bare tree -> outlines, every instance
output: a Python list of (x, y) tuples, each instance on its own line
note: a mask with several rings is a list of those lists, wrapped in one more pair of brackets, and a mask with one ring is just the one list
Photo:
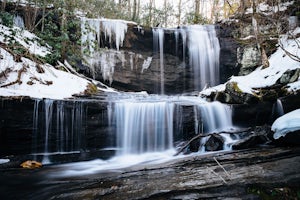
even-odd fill
[(200, 22), (200, 0), (195, 0), (195, 9), (194, 20), (195, 25), (196, 24)]
[(6, 0), (2, 0), (1, 5), (1, 11), (5, 11), (6, 5)]
[(131, 0), (127, 0), (128, 2), (128, 6), (127, 4), (128, 8), (127, 6), (128, 10), (128, 16), (131, 17), (132, 16), (131, 7)]
[(167, 14), (168, 10), (167, 5), (167, 0), (164, 0), (164, 26), (167, 27), (168, 13)]
[(211, 20), (213, 21), (217, 21), (218, 19), (218, 13), (219, 15), (218, 11), (217, 6), (218, 8), (219, 0), (214, 0), (213, 3), (211, 14)]
[(149, 11), (148, 22), (148, 26), (151, 26), (152, 25), (153, 17), (153, 7), (155, 7), (154, 3), (156, 2), (154, 0), (150, 0), (149, 3), (149, 9), (148, 7)]
[(181, 19), (182, 7), (182, 0), (179, 0), (178, 7), (177, 23), (177, 24), (179, 27), (181, 23)]
[(132, 21), (135, 21), (136, 20), (137, 12), (137, 0), (133, 0), (133, 10), (132, 17)]

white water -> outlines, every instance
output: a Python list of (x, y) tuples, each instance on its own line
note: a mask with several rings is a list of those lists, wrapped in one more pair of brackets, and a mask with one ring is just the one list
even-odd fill
[(208, 133), (216, 132), (228, 129), (229, 128), (233, 127), (232, 120), (232, 112), (229, 106), (227, 106), (218, 102), (213, 102), (211, 103), (203, 104), (198, 106), (199, 111), (200, 110), (204, 129), (203, 132)]
[[(194, 121), (195, 127), (195, 134), (212, 132), (224, 130), (233, 127), (231, 117), (231, 111), (230, 107), (216, 102), (210, 103), (198, 97), (172, 96), (161, 96), (142, 94), (139, 95), (133, 94), (131, 96), (123, 95), (110, 97), (110, 102), (108, 105), (109, 126), (117, 128), (113, 134), (117, 140), (116, 146), (110, 148), (118, 150), (115, 156), (108, 160), (101, 160), (99, 159), (91, 161), (66, 164), (60, 166), (63, 170), (59, 173), (51, 174), (54, 176), (73, 176), (89, 174), (100, 172), (124, 170), (127, 168), (137, 166), (148, 166), (152, 164), (162, 163), (179, 157), (175, 156), (174, 135), (181, 132), (175, 128), (182, 126), (179, 116), (182, 117), (184, 108), (189, 107), (194, 107), (195, 117), (187, 120)], [(229, 144), (235, 141), (227, 134), (221, 134), (225, 141), (224, 146), (224, 150), (229, 150)], [(200, 153), (204, 152), (202, 146), (199, 146)], [(208, 138), (205, 138), (201, 141), (202, 145)], [(196, 131), (201, 130), (202, 125), (204, 131)]]
[[(36, 161), (38, 155), (42, 155), (42, 164), (50, 164), (51, 162), (49, 156), (55, 154), (67, 154), (71, 152), (75, 152), (83, 148), (81, 140), (85, 134), (85, 130), (83, 127), (83, 119), (84, 113), (83, 106), (82, 102), (72, 102), (71, 106), (63, 101), (58, 101), (54, 103), (54, 100), (49, 99), (41, 100), (37, 99), (34, 104), (33, 121), (33, 139), (32, 156), (33, 154)], [(43, 149), (37, 149), (38, 144), (44, 144)], [(43, 112), (44, 115), (41, 115), (40, 112)]]
[(194, 75), (194, 83), (196, 91), (201, 91), (206, 85), (213, 86), (217, 85), (219, 82), (219, 56), (220, 48), (218, 39), (215, 31), (214, 26), (208, 26), (195, 25), (191, 26), (187, 26), (185, 30), (187, 31), (188, 39), (189, 61), (189, 65), (192, 67)]
[[(53, 109), (53, 100), (47, 99), (45, 101), (44, 99), (45, 111), (44, 109), (45, 115), (45, 143), (44, 148), (45, 146), (44, 152), (47, 153), (48, 153), (49, 136), (49, 132), (51, 128), (50, 125), (51, 125)], [(47, 154), (45, 154), (42, 161), (43, 164), (49, 164), (50, 162), (50, 161)]]
[(166, 102), (136, 102), (122, 101), (120, 102), (116, 102), (115, 107), (115, 114), (117, 130), (117, 146), (121, 148), (121, 152), (118, 153), (122, 155), (127, 154), (141, 154), (147, 152), (155, 152), (164, 151), (173, 148), (173, 114), (174, 104)]
[(165, 93), (164, 88), (164, 29), (160, 28), (154, 28), (152, 29), (153, 35), (153, 48), (154, 54), (158, 55), (159, 52), (159, 61), (160, 73), (160, 81), (161, 85), (160, 86), (160, 93), (163, 94)]

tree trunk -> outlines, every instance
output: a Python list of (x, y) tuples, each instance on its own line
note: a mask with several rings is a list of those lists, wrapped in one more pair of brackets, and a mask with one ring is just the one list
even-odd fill
[(167, 8), (167, 0), (164, 0), (164, 26), (167, 27), (168, 14), (167, 11), (168, 13)]
[(140, 0), (138, 0), (137, 13), (137, 19), (141, 18), (140, 17), (140, 11), (141, 7)]
[(195, 9), (194, 20), (195, 25), (196, 24), (200, 22), (200, 0), (195, 0)]
[(182, 7), (182, 0), (179, 0), (178, 7), (178, 12), (177, 21), (177, 25), (180, 26), (181, 22), (181, 15), (182, 9), (181, 11)]
[(45, 22), (45, 14), (46, 6), (46, 2), (47, 1), (43, 0), (43, 4), (42, 19), (42, 23), (41, 32), (45, 31), (44, 30)]
[(153, 2), (155, 0), (150, 0), (149, 5), (149, 17), (148, 26), (152, 26), (152, 16)]
[(135, 21), (136, 20), (137, 12), (137, 0), (134, 0), (133, 3), (133, 8), (132, 21)]
[(219, 2), (219, 0), (214, 0), (212, 8), (211, 16), (211, 20), (214, 22), (218, 20), (218, 11), (217, 7)]
[(3, 11), (4, 13), (6, 6), (6, 0), (3, 0), (1, 4), (1, 11)]
[[(63, 0), (62, 16), (61, 23), (61, 35), (65, 36), (67, 34), (66, 27), (66, 8), (67, 10), (65, 0)], [(67, 47), (66, 39), (63, 39), (61, 43), (61, 56), (62, 60), (64, 60), (66, 56), (66, 45)]]
[(132, 17), (131, 6), (131, 0), (128, 0), (128, 8), (127, 6), (128, 10), (128, 16), (131, 17)]

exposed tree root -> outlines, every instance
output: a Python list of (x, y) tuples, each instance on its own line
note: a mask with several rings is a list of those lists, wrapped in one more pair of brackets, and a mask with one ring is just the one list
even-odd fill
[(26, 65), (22, 65), (24, 66), (19, 70), (18, 69), (18, 73), (17, 80), (14, 81), (4, 85), (0, 86), (0, 88), (6, 87), (19, 83), (17, 84), (22, 84), (21, 77), (23, 72), (27, 72), (26, 71), (27, 66)]
[(6, 78), (8, 73), (9, 73), (13, 70), (10, 68), (6, 68), (4, 71), (0, 72), (0, 78), (5, 77)]

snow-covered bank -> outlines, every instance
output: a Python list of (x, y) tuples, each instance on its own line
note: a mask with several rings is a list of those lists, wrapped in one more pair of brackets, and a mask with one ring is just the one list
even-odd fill
[(272, 127), (272, 131), (276, 132), (275, 133), (273, 137), (275, 138), (273, 139), (277, 139), (281, 137), (284, 137), (287, 133), (295, 131), (300, 130), (300, 109), (298, 109), (284, 115), (276, 120), (273, 124)]
[[(289, 39), (288, 35), (283, 35), (279, 41), (282, 47), (278, 47), (277, 51), (270, 56), (269, 61), (269, 67), (265, 68), (261, 67), (257, 68), (256, 70), (249, 74), (244, 76), (232, 76), (228, 82), (236, 82), (239, 89), (244, 93), (248, 93), (253, 94), (257, 92), (255, 88), (262, 88), (271, 86), (275, 84), (278, 79), (288, 70), (300, 69), (300, 62), (293, 59), (285, 52), (288, 52), (300, 58), (300, 50), (299, 45), (300, 41), (300, 37), (292, 39)], [(211, 94), (211, 92), (221, 91), (225, 91), (225, 84), (210, 88), (200, 92), (200, 95), (205, 95), (207, 96)], [(298, 80), (292, 83), (287, 84), (287, 90), (290, 92), (294, 92), (300, 90), (300, 80), (298, 77)], [(298, 36), (300, 32), (300, 26), (291, 33), (295, 36)]]
[(28, 58), (22, 57), (22, 54), (13, 53), (9, 50), (9, 46), (21, 46), (25, 49), (28, 49), (29, 54), (44, 57), (51, 52), (51, 48), (47, 46), (44, 46), (39, 43), (41, 41), (38, 37), (31, 33), (18, 27), (10, 28), (0, 24), (0, 44), (2, 44), (0, 47), (0, 96), (4, 96), (8, 97), (13, 96), (26, 96), (34, 98), (44, 98), (59, 99), (70, 98), (75, 94), (83, 94), (87, 87), (90, 81), (72, 74), (59, 70), (48, 64), (40, 64)]
[[(70, 98), (73, 94), (78, 94), (85, 91), (89, 82), (89, 81), (66, 72), (55, 69), (53, 66), (46, 64), (40, 65), (26, 58), (22, 57), (20, 62), (15, 62), (13, 56), (2, 48), (0, 48), (1, 59), (0, 66), (1, 75), (0, 78), (0, 96), (28, 96), (34, 98), (48, 98), (57, 99)], [(15, 84), (11, 83), (15, 82)]]

